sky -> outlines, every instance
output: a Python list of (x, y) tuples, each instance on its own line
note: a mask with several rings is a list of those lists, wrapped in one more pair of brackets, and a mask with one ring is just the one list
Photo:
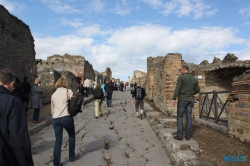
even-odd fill
[(169, 53), (178, 53), (182, 54), (182, 58), (185, 62), (199, 64), (204, 60), (208, 60), (211, 63), (214, 57), (222, 59), (229, 53), (233, 53), (240, 60), (250, 60), (250, 0), (0, 0), (0, 4), (4, 6), (11, 14), (17, 17), (29, 26), (35, 42), (36, 59), (41, 59), (46, 60), (48, 56), (56, 54), (63, 55), (67, 53), (71, 55), (81, 55), (93, 65), (94, 70), (101, 72), (105, 71), (106, 67), (110, 67), (114, 78), (119, 78), (123, 81), (127, 81), (129, 75), (131, 79), (135, 70), (147, 71), (147, 57), (165, 56)]

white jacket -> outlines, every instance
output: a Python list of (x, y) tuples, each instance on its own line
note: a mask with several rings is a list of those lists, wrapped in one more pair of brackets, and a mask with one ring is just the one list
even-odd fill
[[(63, 87), (59, 87), (61, 88), (57, 88), (55, 92), (52, 94), (51, 101), (51, 109), (52, 119), (70, 115), (68, 112), (68, 108), (67, 93), (67, 89)], [(72, 90), (68, 89), (68, 91), (71, 98), (73, 95), (73, 94)]]

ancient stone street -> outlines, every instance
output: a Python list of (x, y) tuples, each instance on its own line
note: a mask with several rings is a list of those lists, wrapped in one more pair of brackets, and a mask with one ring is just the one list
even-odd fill
[[(63, 137), (63, 141), (61, 157), (61, 162), (66, 166), (103, 166), (108, 165), (117, 166), (121, 165), (138, 166), (163, 166), (171, 165), (171, 162), (165, 151), (161, 143), (151, 128), (148, 122), (145, 118), (142, 120), (136, 117), (135, 109), (131, 99), (130, 93), (129, 91), (125, 92), (115, 91), (113, 97), (112, 107), (107, 108), (104, 100), (103, 105), (103, 116), (98, 119), (94, 119), (94, 103), (92, 102), (86, 105), (85, 106), (82, 114), (77, 115), (75, 118), (76, 140), (76, 153), (80, 154), (79, 160), (72, 163), (68, 161), (68, 136), (66, 131), (64, 129)], [(39, 132), (31, 136), (32, 149), (33, 159), (36, 166), (53, 165), (53, 148), (55, 140), (53, 126), (49, 125)], [(145, 103), (145, 110), (148, 111), (153, 110), (149, 105)]]

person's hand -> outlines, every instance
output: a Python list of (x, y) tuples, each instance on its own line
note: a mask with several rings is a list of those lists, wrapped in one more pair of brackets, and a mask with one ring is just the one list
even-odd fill
[(174, 107), (176, 104), (176, 100), (173, 100), (172, 103)]

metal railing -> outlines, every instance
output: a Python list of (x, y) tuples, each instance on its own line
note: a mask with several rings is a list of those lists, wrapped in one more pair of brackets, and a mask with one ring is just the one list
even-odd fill
[[(228, 103), (228, 98), (223, 104), (223, 102), (219, 96), (218, 95), (218, 94), (225, 93), (229, 93), (232, 91), (215, 91), (215, 90), (211, 92), (200, 92), (199, 95), (199, 116), (200, 118), (211, 119), (215, 120), (215, 123), (217, 123), (220, 121), (227, 122), (227, 119), (221, 119), (221, 116), (223, 112), (227, 117), (228, 113), (227, 105)], [(210, 98), (208, 97), (212, 95), (212, 97)], [(220, 107), (220, 111), (219, 109)]]

